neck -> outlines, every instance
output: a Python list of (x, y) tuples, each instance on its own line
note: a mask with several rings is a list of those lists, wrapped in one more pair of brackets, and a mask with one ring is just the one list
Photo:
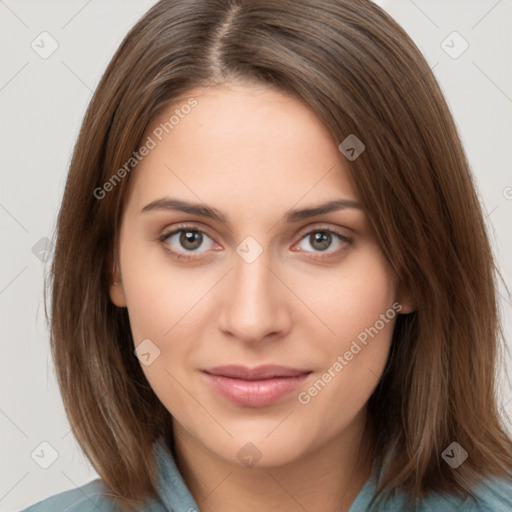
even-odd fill
[(367, 409), (363, 409), (350, 425), (342, 432), (322, 445), (313, 447), (299, 458), (279, 466), (258, 465), (250, 467), (234, 464), (213, 452), (174, 421), (173, 426), (175, 461), (201, 512), (213, 512), (221, 510), (242, 510), (246, 512), (265, 510), (279, 510), (283, 512), (303, 512), (307, 510), (321, 510), (325, 512), (347, 512), (371, 473), (372, 459), (370, 444), (371, 434), (365, 426)]

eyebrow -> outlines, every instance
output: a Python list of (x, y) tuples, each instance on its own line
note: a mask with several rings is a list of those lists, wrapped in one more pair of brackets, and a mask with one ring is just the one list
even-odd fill
[[(181, 211), (187, 213), (213, 219), (223, 224), (227, 225), (228, 221), (226, 216), (218, 210), (205, 204), (191, 203), (181, 200), (166, 197), (154, 200), (142, 208), (141, 213), (145, 213), (150, 211), (167, 210)], [(315, 216), (349, 208), (362, 210), (361, 205), (355, 201), (343, 199), (336, 199), (308, 208), (289, 210), (284, 216), (286, 223), (294, 223)]]

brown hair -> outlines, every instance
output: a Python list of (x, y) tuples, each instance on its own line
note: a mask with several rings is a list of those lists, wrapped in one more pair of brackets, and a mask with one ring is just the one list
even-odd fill
[[(117, 238), (130, 172), (100, 200), (96, 193), (136, 151), (149, 124), (162, 108), (196, 87), (239, 81), (265, 84), (293, 94), (310, 106), (339, 142), (354, 133), (367, 148), (357, 160), (345, 162), (383, 251), (401, 279), (412, 288), (417, 308), (414, 313), (398, 316), (387, 368), (368, 404), (369, 419), (375, 427), (376, 464), (382, 469), (379, 495), (388, 496), (401, 487), (412, 499), (432, 490), (470, 495), (473, 485), (487, 476), (512, 476), (512, 442), (499, 418), (494, 377), (501, 333), (497, 312), (494, 263), (472, 177), (454, 122), (432, 71), (414, 43), (389, 15), (369, 0), (162, 0), (149, 10), (124, 39), (105, 72), (89, 105), (74, 151), (58, 221), (55, 255), (51, 271), (51, 345), (64, 405), (76, 439), (108, 488), (121, 499), (136, 502), (155, 493), (156, 468), (151, 445), (161, 435), (170, 436), (171, 416), (152, 391), (136, 358), (126, 309), (114, 306), (109, 299), (109, 270), (117, 251)], [(470, 456), (455, 472), (441, 458), (442, 451), (456, 440)]]

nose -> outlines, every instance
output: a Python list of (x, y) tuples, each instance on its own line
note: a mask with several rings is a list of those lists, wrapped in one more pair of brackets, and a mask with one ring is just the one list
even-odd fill
[(292, 325), (290, 307), (291, 301), (290, 297), (291, 293), (277, 276), (278, 272), (270, 267), (269, 262), (264, 253), (256, 261), (249, 263), (236, 256), (234, 267), (227, 277), (218, 320), (218, 327), (225, 334), (247, 343), (254, 343), (267, 338), (282, 337), (290, 331)]

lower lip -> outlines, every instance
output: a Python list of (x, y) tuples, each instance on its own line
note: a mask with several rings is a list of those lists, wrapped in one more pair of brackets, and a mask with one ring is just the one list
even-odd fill
[(238, 405), (249, 407), (261, 407), (269, 405), (292, 392), (302, 384), (309, 374), (307, 373), (292, 377), (279, 377), (268, 379), (251, 381), (214, 375), (203, 372), (209, 383), (218, 393), (232, 402)]

